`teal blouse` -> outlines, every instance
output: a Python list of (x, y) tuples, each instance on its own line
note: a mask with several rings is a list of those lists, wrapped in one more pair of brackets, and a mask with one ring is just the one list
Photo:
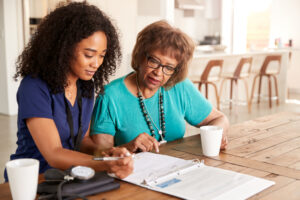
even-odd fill
[[(116, 146), (130, 142), (140, 134), (145, 133), (151, 134), (141, 109), (138, 98), (129, 91), (125, 85), (124, 80), (126, 76), (117, 79), (105, 86), (105, 93), (97, 98), (96, 101), (92, 117), (90, 135), (105, 133), (114, 136), (114, 142)], [(165, 140), (172, 141), (183, 137), (185, 132), (185, 121), (194, 126), (203, 121), (210, 113), (212, 109), (212, 106), (195, 87), (188, 78), (166, 91), (163, 87), (161, 90), (164, 99), (163, 103), (165, 115), (166, 131)], [(156, 126), (159, 127), (159, 89), (152, 97), (144, 100), (148, 111)], [(157, 140), (159, 139), (159, 135), (157, 129), (153, 126)]]

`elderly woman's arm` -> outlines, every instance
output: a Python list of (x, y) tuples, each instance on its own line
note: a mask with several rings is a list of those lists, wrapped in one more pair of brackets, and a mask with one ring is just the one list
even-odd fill
[(195, 127), (200, 127), (206, 125), (214, 125), (219, 126), (223, 128), (223, 135), (222, 140), (221, 149), (226, 149), (226, 147), (228, 143), (227, 135), (229, 127), (229, 122), (226, 116), (221, 112), (214, 108), (213, 108), (211, 112), (206, 119), (205, 119)]
[(99, 150), (103, 150), (108, 149), (112, 147), (114, 147), (114, 136), (108, 134), (100, 133), (102, 134), (97, 134), (91, 135), (91, 137), (93, 141), (97, 146), (98, 151)]

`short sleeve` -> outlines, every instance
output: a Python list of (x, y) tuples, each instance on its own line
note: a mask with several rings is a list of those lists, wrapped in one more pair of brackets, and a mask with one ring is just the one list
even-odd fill
[(53, 113), (51, 105), (51, 98), (49, 90), (46, 83), (41, 80), (42, 79), (37, 78), (25, 77), (22, 81), (18, 90), (17, 95), (17, 99), (19, 108), (19, 112), (18, 112), (20, 119), (24, 120), (25, 119), (35, 117), (48, 118), (53, 119)]
[(90, 131), (90, 135), (100, 134), (102, 133), (109, 134), (114, 136), (116, 132), (115, 125), (113, 118), (113, 111), (114, 109), (111, 101), (104, 95), (100, 95), (97, 99), (94, 108), (91, 123)]
[(212, 110), (212, 106), (210, 102), (200, 93), (189, 79), (186, 79), (182, 84), (184, 97), (185, 113), (185, 118), (188, 123), (194, 126), (195, 126), (200, 123), (210, 114)]

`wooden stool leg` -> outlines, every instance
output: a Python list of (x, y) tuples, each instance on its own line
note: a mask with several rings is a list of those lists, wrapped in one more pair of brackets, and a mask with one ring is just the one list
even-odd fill
[(247, 80), (243, 78), (242, 80), (243, 80), (245, 87), (246, 97), (248, 108), (249, 106), (249, 100), (248, 89), (248, 85)]
[(278, 90), (277, 80), (276, 76), (272, 76), (274, 80), (275, 87), (275, 91), (277, 98), (276, 102), (278, 107), (279, 103), (279, 99)]
[(251, 95), (249, 101), (248, 108), (248, 112), (251, 113), (252, 102), (254, 94), (255, 88), (255, 83), (258, 76), (259, 75), (256, 75), (253, 80), (252, 88), (251, 93)]
[(231, 111), (232, 108), (232, 103), (233, 89), (233, 81), (235, 80), (231, 79), (230, 82), (230, 106), (229, 107)]
[(201, 93), (201, 89), (202, 83), (200, 82), (199, 81), (198, 89)]
[(215, 90), (216, 99), (217, 105), (217, 109), (220, 110), (220, 101), (217, 89), (217, 86), (213, 83), (211, 83), (213, 86)]
[(221, 82), (219, 94), (219, 99), (222, 95), (223, 87), (224, 81), (225, 83), (226, 78), (223, 78)]
[(269, 93), (269, 107), (272, 108), (272, 89), (271, 80), (270, 76), (267, 76), (268, 78)]
[(261, 90), (262, 76), (259, 76), (259, 81), (258, 94), (258, 98), (257, 103), (260, 103)]
[(238, 79), (235, 79), (234, 82), (235, 85), (234, 88), (235, 93), (234, 91), (235, 94), (235, 97), (234, 97), (237, 102), (237, 106), (238, 104), (238, 102), (239, 98), (238, 100), (239, 96), (238, 85)]
[(205, 91), (206, 97), (208, 100), (208, 83), (205, 83)]

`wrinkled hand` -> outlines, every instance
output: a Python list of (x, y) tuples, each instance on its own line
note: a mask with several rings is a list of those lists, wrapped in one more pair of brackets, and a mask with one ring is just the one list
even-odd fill
[(157, 153), (159, 152), (159, 145), (160, 145), (158, 141), (153, 137), (146, 133), (141, 133), (143, 134), (138, 135), (135, 139), (128, 143), (126, 146), (130, 152), (135, 152), (138, 150), (140, 150), (144, 152), (152, 151), (154, 148)]
[(228, 139), (227, 134), (223, 134), (222, 137), (221, 145), (220, 149), (223, 150), (225, 150), (227, 147), (228, 143)]
[(104, 161), (105, 165), (106, 163), (107, 170), (109, 173), (113, 173), (118, 177), (121, 179), (125, 178), (126, 177), (133, 172), (133, 158), (129, 152), (126, 148), (117, 148), (113, 147), (105, 152), (103, 152), (104, 156), (110, 156), (121, 157), (125, 157), (123, 158), (118, 160), (112, 161)]

